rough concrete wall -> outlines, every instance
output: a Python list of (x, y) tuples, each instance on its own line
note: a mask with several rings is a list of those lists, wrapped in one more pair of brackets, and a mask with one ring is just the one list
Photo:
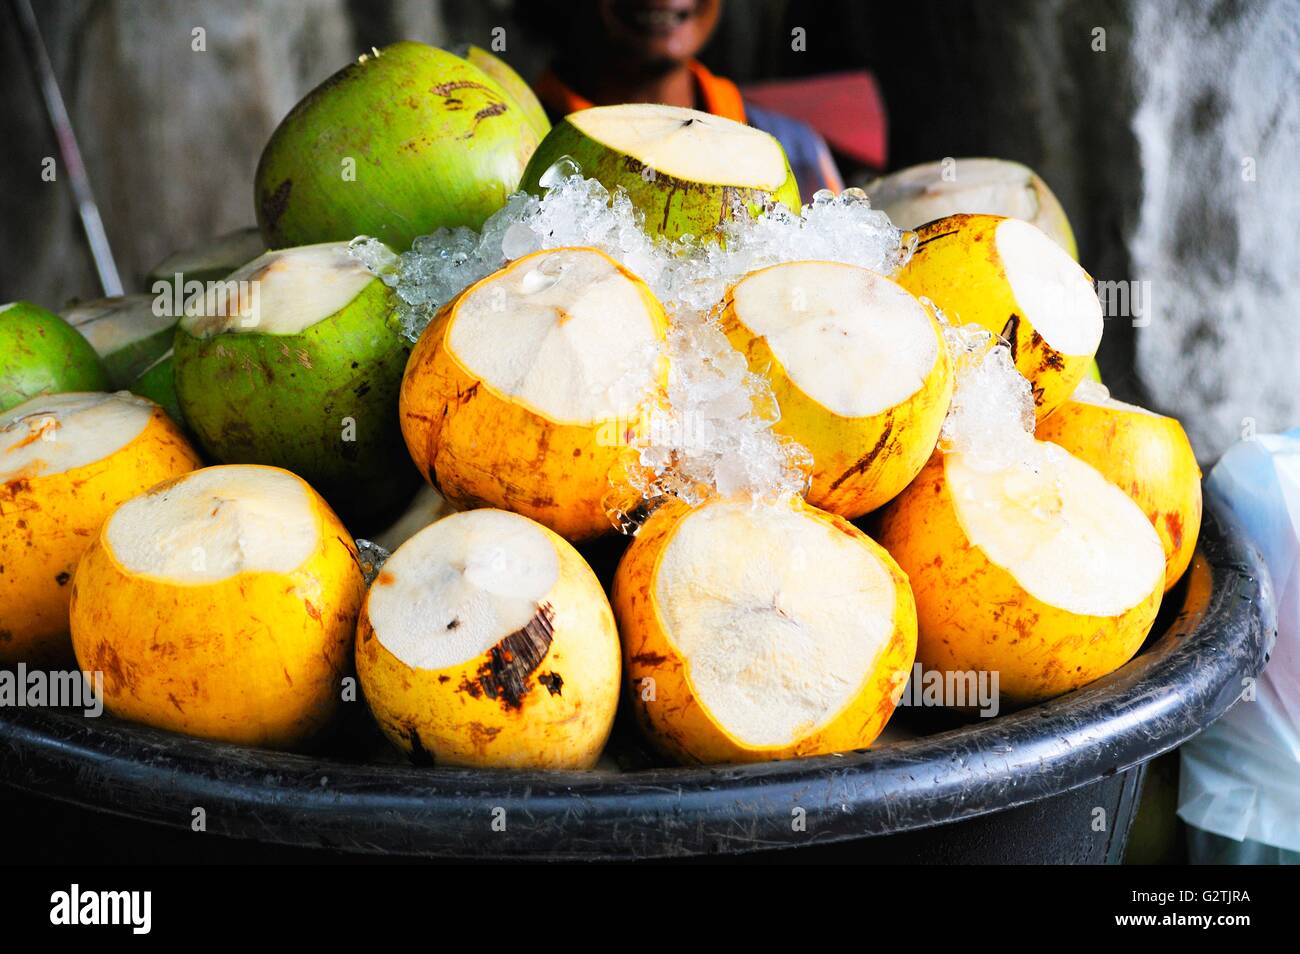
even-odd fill
[(1175, 5), (1135, 3), (1133, 41), (1136, 49), (1134, 85), (1138, 106), (1130, 121), (1138, 142), (1143, 187), (1137, 223), (1128, 238), (1133, 278), (1150, 281), (1153, 310), (1148, 325), (1137, 330), (1136, 370), (1157, 404), (1181, 415), (1201, 456), (1214, 456), (1253, 426), (1264, 432), (1300, 425), (1300, 110), (1300, 1), (1239, 3), (1200, 1)]

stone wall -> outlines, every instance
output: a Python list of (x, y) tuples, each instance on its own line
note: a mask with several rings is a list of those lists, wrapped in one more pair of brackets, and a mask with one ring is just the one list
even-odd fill
[(1125, 234), (1134, 278), (1151, 281), (1153, 308), (1150, 323), (1136, 334), (1136, 372), (1157, 404), (1183, 416), (1199, 452), (1207, 457), (1254, 429), (1269, 431), (1300, 425), (1300, 117), (1300, 2), (1184, 4), (1162, 14), (1157, 5), (1135, 4), (1133, 34), (1137, 49), (1151, 52), (1134, 62), (1135, 110), (1128, 121), (1137, 144), (1143, 186), (1133, 229)]

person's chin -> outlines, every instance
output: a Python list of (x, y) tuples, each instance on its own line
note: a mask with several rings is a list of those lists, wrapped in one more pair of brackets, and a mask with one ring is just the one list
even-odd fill
[(684, 65), (690, 58), (677, 55), (666, 49), (649, 49), (641, 48), (629, 54), (629, 61), (635, 63), (637, 71), (650, 75), (662, 75), (670, 73)]

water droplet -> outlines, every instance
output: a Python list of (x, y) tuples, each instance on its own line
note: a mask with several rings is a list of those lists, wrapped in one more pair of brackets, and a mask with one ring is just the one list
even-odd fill
[(572, 157), (565, 155), (559, 158), (543, 172), (539, 179), (539, 185), (546, 190), (552, 189), (559, 185), (566, 179), (581, 175), (581, 167)]
[(524, 294), (536, 294), (552, 287), (560, 281), (564, 272), (564, 265), (549, 258), (529, 271), (523, 276), (520, 287)]

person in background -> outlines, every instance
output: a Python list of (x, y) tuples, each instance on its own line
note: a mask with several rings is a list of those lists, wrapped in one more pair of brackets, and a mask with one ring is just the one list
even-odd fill
[(753, 126), (774, 136), (783, 145), (805, 202), (820, 188), (840, 192), (844, 184), (826, 143), (819, 134), (804, 122), (746, 103), (735, 83), (711, 73), (696, 57), (717, 28), (722, 0), (583, 0), (561, 3), (550, 1), (521, 4), (521, 12), (534, 27), (544, 31), (555, 43), (557, 52), (550, 67), (536, 81), (533, 88), (554, 121), (583, 108), (629, 102), (650, 102), (696, 109)]

